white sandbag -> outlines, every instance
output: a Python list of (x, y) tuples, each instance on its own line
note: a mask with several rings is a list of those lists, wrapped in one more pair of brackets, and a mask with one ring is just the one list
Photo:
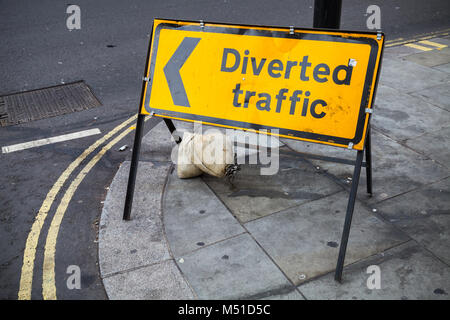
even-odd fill
[(233, 144), (227, 136), (219, 131), (213, 133), (202, 135), (195, 135), (193, 140), (194, 144), (194, 162), (203, 172), (220, 178), (225, 176), (227, 166), (234, 164), (234, 157)]
[(189, 178), (198, 176), (202, 174), (202, 170), (194, 164), (194, 146), (193, 142), (194, 136), (191, 132), (184, 132), (181, 142), (178, 147), (177, 166), (177, 174), (179, 178)]
[(179, 178), (186, 178), (195, 177), (199, 175), (203, 172), (220, 178), (226, 175), (227, 167), (234, 164), (234, 155), (233, 146), (229, 138), (221, 132), (218, 131), (213, 133), (203, 135), (186, 132), (184, 134), (178, 150), (178, 159), (177, 173)]

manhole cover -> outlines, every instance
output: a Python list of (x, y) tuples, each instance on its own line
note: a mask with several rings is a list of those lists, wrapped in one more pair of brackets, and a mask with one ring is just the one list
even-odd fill
[(7, 95), (0, 97), (0, 126), (7, 126), (56, 116), (75, 112), (89, 109), (102, 105), (99, 101), (93, 94), (90, 89), (83, 81), (73, 83)]

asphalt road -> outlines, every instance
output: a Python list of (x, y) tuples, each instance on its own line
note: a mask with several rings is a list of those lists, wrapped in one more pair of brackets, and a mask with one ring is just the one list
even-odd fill
[[(312, 27), (313, 1), (210, 0), (120, 1), (114, 0), (78, 1), (72, 3), (81, 7), (81, 30), (69, 31), (66, 27), (66, 8), (69, 3), (47, 0), (35, 1), (1, 0), (0, 5), (0, 75), (0, 95), (84, 80), (102, 103), (101, 107), (90, 110), (9, 127), (0, 128), (0, 146), (4, 146), (98, 127), (103, 134), (136, 113), (152, 20), (157, 17), (190, 20), (199, 20), (262, 25)], [(91, 137), (0, 155), (0, 299), (17, 299), (25, 244), (35, 217), (47, 194), (63, 171), (74, 160), (100, 136)], [(124, 153), (117, 150), (122, 145), (132, 145), (131, 133), (104, 156), (88, 175), (74, 194), (61, 225), (56, 248), (56, 288), (58, 299), (106, 299), (105, 293), (98, 275), (96, 233), (96, 222), (99, 217), (108, 186), (121, 162), (131, 155), (128, 148)], [(450, 28), (450, 3), (446, 0), (431, 0), (371, 1), (343, 0), (342, 29), (366, 30), (366, 8), (373, 3), (381, 7), (381, 26), (388, 39), (405, 38)], [(31, 299), (42, 299), (42, 271), (45, 236), (50, 228), (48, 218), (43, 226), (37, 247)], [(81, 289), (69, 290), (66, 285), (68, 265), (78, 265), (81, 270)], [(146, 124), (146, 130), (150, 129), (156, 122), (152, 120)], [(55, 204), (48, 213), (50, 219), (55, 213)], [(60, 194), (54, 203), (61, 200)]]

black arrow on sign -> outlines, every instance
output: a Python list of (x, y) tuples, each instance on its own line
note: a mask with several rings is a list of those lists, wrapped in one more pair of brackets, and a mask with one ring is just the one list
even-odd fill
[(183, 106), (190, 107), (190, 106), (183, 83), (180, 74), (180, 70), (197, 45), (201, 38), (185, 37), (172, 56), (164, 68), (164, 71), (169, 88), (174, 104), (178, 106)]

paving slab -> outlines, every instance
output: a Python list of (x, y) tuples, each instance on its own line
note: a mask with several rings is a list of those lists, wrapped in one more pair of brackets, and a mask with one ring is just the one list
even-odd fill
[(445, 262), (450, 265), (450, 177), (442, 181), (426, 186), (415, 191), (404, 194), (392, 199), (387, 200), (378, 205), (378, 212), (392, 223), (421, 244)]
[[(142, 141), (140, 157), (140, 161), (172, 161), (171, 157), (172, 153), (176, 156), (177, 146), (163, 120), (154, 127), (143, 137)], [(174, 125), (181, 136), (184, 131), (193, 132), (193, 124), (186, 122), (173, 120)]]
[[(448, 74), (442, 71), (419, 65), (413, 62), (407, 61), (403, 61), (396, 59), (384, 58), (382, 67), (381, 69), (380, 84), (396, 89), (404, 93), (408, 93), (423, 90), (423, 89), (435, 86), (440, 85), (447, 81), (449, 76)], [(426, 81), (422, 80), (426, 78)]]
[[(333, 280), (334, 274), (329, 274), (313, 281), (299, 286), (298, 288), (307, 299), (337, 299), (341, 300), (360, 299), (406, 300), (431, 299), (436, 300), (440, 299), (449, 300), (450, 296), (450, 268), (446, 265), (433, 257), (430, 253), (420, 248), (413, 240), (404, 244), (344, 268), (343, 281), (342, 285)], [(366, 269), (372, 265), (380, 266), (380, 279), (381, 289), (369, 289), (366, 284), (370, 275)]]
[[(448, 176), (448, 169), (424, 155), (422, 155), (404, 146), (375, 130), (372, 130), (372, 151), (373, 173), (373, 197), (368, 197), (365, 186), (366, 176), (364, 168), (362, 169), (358, 194), (358, 198), (365, 201), (370, 204), (378, 202), (415, 189), (426, 184), (438, 181)], [(306, 146), (304, 142), (285, 139), (284, 143), (291, 148), (300, 152), (307, 152), (332, 157), (340, 157), (352, 160), (356, 160), (356, 152), (340, 148), (330, 147), (317, 144), (309, 144)], [(354, 166), (313, 159), (313, 163), (323, 170), (325, 170), (350, 187), (350, 180), (353, 175)]]
[(398, 45), (400, 46), (386, 47), (384, 48), (383, 57), (383, 59), (396, 59), (418, 53), (423, 52), (423, 51), (410, 47), (402, 45)]
[(431, 51), (413, 54), (402, 58), (402, 59), (416, 63), (424, 66), (431, 67), (437, 66), (443, 64), (450, 63), (450, 48), (444, 48), (440, 49), (436, 49)]
[(104, 205), (99, 228), (99, 263), (102, 276), (106, 276), (111, 274), (162, 261), (170, 258), (168, 247), (163, 231), (160, 213), (161, 204), (160, 200), (162, 191), (170, 165), (169, 163), (157, 163), (143, 162), (139, 163), (133, 206), (130, 221), (123, 221), (122, 217), (130, 162), (126, 161), (121, 165), (109, 189)]
[(441, 130), (430, 132), (423, 135), (414, 139), (410, 139), (406, 140), (406, 145), (415, 150), (419, 152), (424, 154), (432, 159), (437, 161), (444, 166), (450, 169), (450, 126)]
[(117, 274), (103, 279), (105, 289), (108, 294), (108, 298), (112, 300), (175, 300), (196, 299), (195, 295), (187, 283), (178, 270), (173, 260), (168, 260), (153, 265), (137, 269), (124, 274)]
[[(336, 266), (348, 198), (346, 191), (292, 208), (245, 224), (246, 228), (289, 278), (293, 283), (298, 284), (334, 270)], [(392, 247), (408, 240), (408, 238), (400, 234), (393, 228), (376, 217), (367, 209), (357, 202), (355, 206), (354, 216), (347, 251), (345, 263), (349, 264)]]
[(446, 63), (448, 64), (444, 64), (433, 67), (433, 69), (435, 69), (443, 72), (450, 73), (450, 63)]
[(163, 210), (165, 230), (173, 255), (178, 257), (186, 253), (202, 247), (237, 235), (245, 232), (241, 225), (201, 179), (202, 178), (182, 179), (177, 178), (176, 169), (169, 176), (166, 190), (164, 195), (163, 204)]
[[(420, 98), (424, 101), (428, 102), (438, 107), (447, 110), (445, 111), (450, 111), (450, 81), (447, 81), (446, 83), (419, 91), (410, 94)], [(450, 63), (447, 72), (450, 73)]]
[[(374, 115), (371, 122), (373, 126), (395, 140), (400, 141), (417, 137), (427, 132), (441, 129), (448, 126), (450, 122), (450, 113), (432, 104), (427, 102), (428, 100), (401, 93), (396, 90), (386, 86), (379, 85), (377, 92), (376, 104), (374, 110)], [(439, 94), (439, 91), (444, 91), (449, 90), (450, 86), (447, 82), (444, 88), (436, 89), (430, 88), (419, 92), (431, 95)]]
[(204, 180), (237, 218), (242, 222), (253, 220), (290, 207), (339, 192), (343, 188), (338, 185), (323, 175), (323, 173), (317, 170), (310, 164), (298, 158), (288, 156), (280, 155), (279, 170), (276, 175), (261, 175), (260, 166), (252, 165), (242, 165), (232, 184), (224, 179), (217, 179), (213, 177), (203, 176)]
[(295, 288), (250, 236), (247, 233), (200, 249), (183, 256), (183, 263), (178, 262), (179, 267), (200, 299), (260, 299), (290, 292)]
[(270, 296), (261, 298), (261, 300), (305, 300), (305, 298), (296, 290), (294, 290), (287, 293)]

